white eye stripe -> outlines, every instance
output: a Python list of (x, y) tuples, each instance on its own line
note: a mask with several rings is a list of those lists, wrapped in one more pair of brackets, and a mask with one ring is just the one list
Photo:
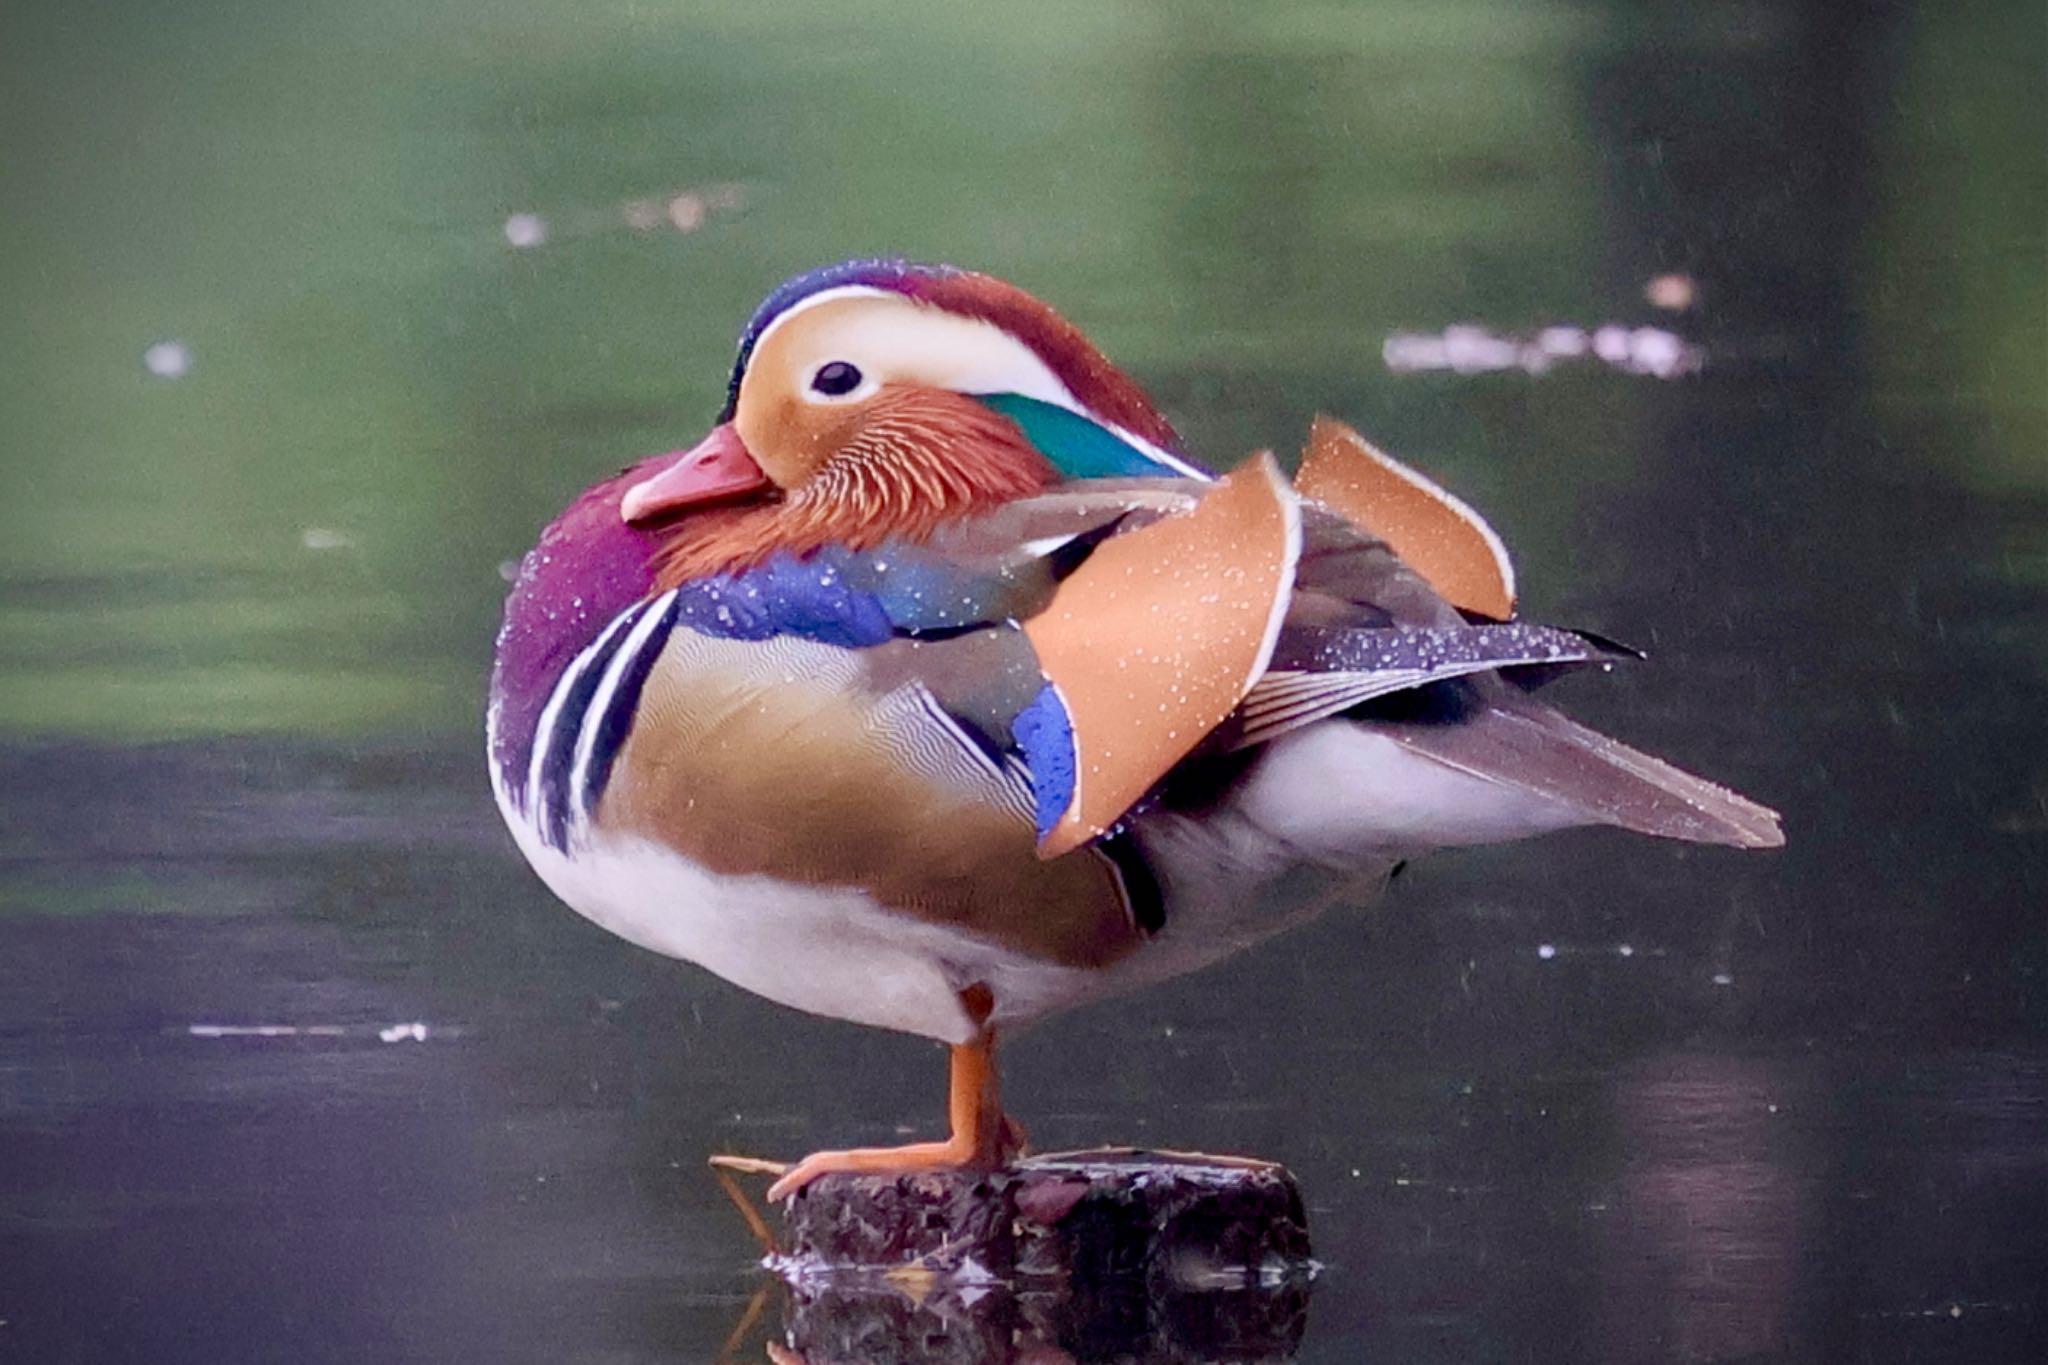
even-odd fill
[(876, 287), (855, 285), (836, 287), (819, 291), (800, 300), (778, 314), (756, 338), (753, 349), (757, 354), (773, 335), (797, 317), (819, 306), (840, 299), (856, 297), (870, 297), (882, 299), (899, 298), (903, 296)]
[[(795, 377), (802, 399), (815, 404), (852, 401), (870, 394), (885, 381), (907, 381), (969, 393), (1010, 392), (1048, 402), (1083, 416), (1090, 415), (1041, 357), (1009, 332), (986, 320), (964, 316), (901, 294), (865, 286), (843, 286), (818, 292), (789, 307), (763, 330), (754, 347), (755, 358), (770, 354), (784, 330), (803, 318), (809, 332), (796, 356), (804, 367)], [(835, 399), (809, 387), (818, 370), (837, 359), (862, 369), (864, 384)], [(851, 311), (830, 306), (855, 303), (872, 305)], [(815, 318), (820, 309), (832, 316)]]
[[(869, 398), (882, 385), (871, 347), (885, 347), (893, 365), (890, 373), (966, 393), (1011, 393), (1057, 406), (1100, 425), (1167, 471), (1206, 481), (1213, 477), (1151, 442), (1089, 411), (1037, 352), (994, 323), (956, 314), (874, 286), (850, 285), (822, 290), (795, 303), (774, 319), (756, 339), (753, 355), (762, 356), (771, 338), (795, 320), (827, 305), (863, 298), (886, 306), (864, 316), (831, 318), (831, 339), (811, 354), (798, 391), (803, 400), (814, 405), (848, 404)], [(810, 386), (818, 371), (835, 359), (861, 368), (864, 382), (844, 395), (821, 394)]]

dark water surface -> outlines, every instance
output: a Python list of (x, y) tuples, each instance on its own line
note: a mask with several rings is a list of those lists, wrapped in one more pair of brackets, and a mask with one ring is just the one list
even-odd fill
[[(890, 248), (994, 269), (1055, 300), (1148, 384), (1213, 463), (1296, 438), (1319, 407), (1343, 414), (1483, 507), (1517, 552), (1528, 611), (1648, 646), (1652, 665), (1563, 685), (1578, 714), (1784, 809), (1790, 847), (1749, 856), (1587, 833), (1421, 862), (1374, 913), (1345, 912), (1204, 977), (1049, 1023), (1010, 1049), (1011, 1099), (1045, 1147), (1115, 1140), (1262, 1153), (1301, 1175), (1324, 1273), (1301, 1360), (2014, 1362), (2048, 1360), (2048, 95), (2048, 23), (2037, 5), (1061, 4), (1032, 8), (420, 3), (29, 3), (0, 9), (0, 1349), (1, 1361), (714, 1361), (758, 1288), (750, 1237), (701, 1168), (712, 1149), (784, 1154), (935, 1128), (944, 1066), (933, 1046), (794, 1015), (614, 940), (551, 903), (499, 830), (481, 771), (479, 701), (504, 563), (577, 488), (638, 454), (694, 439), (715, 407), (737, 324), (782, 274), (854, 252)], [(1591, 360), (1531, 373), (1391, 372), (1383, 340), (1474, 321), (1503, 336), (1612, 321), (1665, 328), (1705, 351), (1701, 373), (1665, 382)], [(1692, 308), (1654, 308), (1644, 286), (1670, 272), (1693, 282)], [(761, 1361), (776, 1308), (729, 1355)]]

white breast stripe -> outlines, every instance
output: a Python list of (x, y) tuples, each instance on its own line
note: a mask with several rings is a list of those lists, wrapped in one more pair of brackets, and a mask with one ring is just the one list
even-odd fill
[(678, 590), (672, 589), (650, 603), (610, 662), (578, 728), (571, 779), (567, 787), (571, 802), (570, 819), (576, 823), (586, 819), (589, 770), (596, 738), (616, 694), (620, 681), (660, 625)]
[(631, 621), (639, 608), (638, 604), (615, 617), (592, 643), (579, 653), (562, 672), (536, 724), (531, 751), (522, 811), (538, 829), (545, 828), (544, 793), (541, 780), (554, 728), (562, 706), (591, 660), (603, 651), (614, 635)]

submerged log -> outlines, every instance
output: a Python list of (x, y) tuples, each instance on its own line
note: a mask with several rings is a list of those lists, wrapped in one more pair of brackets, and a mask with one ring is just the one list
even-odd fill
[(806, 1359), (891, 1359), (927, 1362), (1006, 1358), (1036, 1343), (1086, 1359), (1255, 1360), (1286, 1356), (1300, 1339), (1314, 1269), (1299, 1188), (1284, 1167), (1235, 1159), (1117, 1149), (1028, 1158), (998, 1171), (825, 1176), (786, 1202), (784, 1234), (770, 1263), (793, 1287), (788, 1340)]

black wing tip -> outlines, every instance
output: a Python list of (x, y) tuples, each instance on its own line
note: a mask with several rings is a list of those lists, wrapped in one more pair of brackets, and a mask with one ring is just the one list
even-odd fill
[(1636, 662), (1647, 662), (1650, 657), (1647, 652), (1636, 647), (1592, 631), (1576, 628), (1565, 628), (1567, 632), (1592, 646), (1597, 656), (1617, 661)]

